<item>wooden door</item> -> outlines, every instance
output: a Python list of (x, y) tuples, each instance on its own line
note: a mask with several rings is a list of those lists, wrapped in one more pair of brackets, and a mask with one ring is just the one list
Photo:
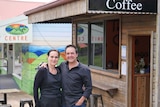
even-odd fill
[[(150, 36), (133, 36), (132, 39), (132, 107), (149, 107), (149, 101), (150, 89), (149, 91), (150, 85)], [(142, 65), (144, 64), (144, 67), (142, 66), (144, 69), (145, 73), (140, 73), (140, 65)], [(142, 62), (139, 61), (141, 60)], [(143, 64), (142, 63), (143, 61)]]

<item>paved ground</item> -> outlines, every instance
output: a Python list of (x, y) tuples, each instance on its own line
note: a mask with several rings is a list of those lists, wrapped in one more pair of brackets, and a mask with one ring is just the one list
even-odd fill
[[(34, 103), (33, 96), (30, 95), (22, 91), (19, 92), (12, 93), (8, 93), (7, 96), (7, 104), (11, 104), (12, 106), (13, 107), (20, 107), (20, 99), (27, 98), (29, 98), (33, 100), (33, 104)], [(14, 80), (12, 75), (0, 75), (0, 89), (8, 89), (15, 88), (19, 89), (19, 88), (15, 81)], [(3, 94), (0, 94), (0, 99), (3, 99)], [(25, 107), (29, 107), (28, 104), (25, 104)]]
[(12, 75), (10, 74), (7, 75), (3, 74), (5, 75), (0, 75), (0, 89), (8, 89), (15, 88), (19, 89), (18, 85), (17, 84), (14, 80)]
[[(27, 98), (29, 98), (33, 100), (33, 104), (34, 103), (33, 96), (29, 95), (22, 91), (18, 92), (17, 94), (17, 92), (15, 93), (11, 93), (7, 94), (7, 99), (8, 97), (7, 103), (12, 105), (12, 107), (20, 107), (20, 99)], [(29, 107), (28, 104), (25, 104), (25, 107)], [(0, 98), (3, 98), (2, 94), (0, 94)]]

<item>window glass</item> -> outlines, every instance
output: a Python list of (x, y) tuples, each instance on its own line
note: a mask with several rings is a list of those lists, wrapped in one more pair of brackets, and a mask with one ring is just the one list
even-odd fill
[(3, 47), (3, 56), (1, 56), (5, 59), (7, 59), (7, 44), (4, 44)]
[(103, 24), (102, 22), (98, 22), (96, 23), (92, 23), (91, 26), (91, 65), (98, 66), (98, 67), (102, 67), (102, 60), (103, 62), (102, 57), (103, 56), (102, 53), (103, 39), (104, 30), (103, 32)]
[(3, 61), (2, 65), (7, 72), (8, 61), (7, 63), (7, 44), (4, 44), (3, 47), (3, 56), (2, 54)]
[(5, 74), (7, 73), (8, 66), (7, 55), (7, 44), (1, 44), (0, 47), (0, 59), (1, 57), (0, 62), (0, 67), (1, 65), (0, 69), (0, 73)]
[(0, 58), (2, 58), (2, 44), (0, 44)]
[(18, 74), (16, 75), (21, 76), (22, 66), (22, 45), (20, 44), (15, 44), (15, 54), (14, 59), (15, 57), (14, 70), (14, 74)]
[(2, 71), (2, 44), (0, 44), (0, 75)]
[(78, 52), (78, 57), (79, 61), (81, 61), (83, 63), (88, 65), (88, 52), (87, 54), (88, 50), (88, 24), (78, 24), (77, 27), (77, 38)]
[(82, 24), (80, 23), (77, 24), (77, 41), (79, 56), (79, 60), (83, 63), (95, 67), (104, 69), (104, 71), (114, 72), (118, 73), (119, 61), (119, 55), (120, 51), (119, 46), (120, 37), (119, 32), (119, 19), (112, 19), (114, 20), (99, 21), (95, 21), (91, 23)]

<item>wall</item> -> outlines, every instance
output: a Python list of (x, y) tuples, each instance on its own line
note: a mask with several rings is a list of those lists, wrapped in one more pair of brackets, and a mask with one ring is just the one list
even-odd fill
[[(156, 38), (157, 38), (155, 34), (154, 33), (155, 31), (156, 33), (156, 15), (123, 15), (122, 18), (122, 44), (129, 44), (127, 40), (128, 40), (129, 36), (138, 34), (139, 35), (144, 35), (144, 34), (148, 35), (148, 34), (152, 35), (151, 40), (152, 40), (151, 45), (151, 47), (153, 47), (151, 51), (152, 52), (151, 55), (151, 65), (150, 63), (151, 67), (150, 80), (151, 81), (150, 90), (151, 90), (150, 93), (151, 99), (150, 97), (151, 102), (150, 100), (150, 105), (154, 107), (155, 103), (155, 99), (156, 97), (155, 92), (156, 80), (155, 82), (156, 78), (155, 76), (156, 74), (156, 70), (155, 66), (156, 60), (156, 52), (155, 48), (156, 44)], [(131, 71), (128, 71), (128, 78), (130, 78), (126, 81), (128, 81), (128, 86), (130, 86)], [(131, 103), (128, 98), (129, 105)], [(153, 36), (151, 32), (153, 31), (153, 32)], [(128, 54), (132, 54), (130, 53), (128, 52)], [(132, 66), (128, 66), (129, 68)], [(128, 48), (130, 48), (129, 46)]]
[[(93, 93), (103, 94), (102, 95), (105, 107), (129, 107), (131, 106), (131, 102), (129, 101), (131, 98), (131, 94), (130, 90), (131, 86), (131, 80), (130, 82), (131, 77), (131, 73), (130, 68), (131, 70), (131, 65), (128, 65), (127, 68), (126, 75), (121, 75), (121, 77), (119, 78), (112, 77), (107, 75), (108, 74), (104, 71), (94, 70), (93, 72), (91, 69), (92, 76), (92, 80), (94, 80), (103, 84), (109, 85), (113, 87), (117, 87), (118, 89), (118, 93), (112, 98), (104, 91), (101, 90), (96, 88), (93, 88)], [(130, 58), (129, 57), (130, 54), (128, 50), (132, 47), (129, 47), (128, 39), (129, 39), (130, 32), (138, 34), (148, 34), (149, 31), (151, 35), (152, 30), (153, 31), (155, 32), (156, 26), (156, 16), (154, 15), (117, 15), (117, 17), (119, 17), (121, 21), (121, 33), (122, 37), (121, 44), (127, 46), (127, 64), (130, 64), (131, 62)], [(156, 77), (154, 76), (155, 74), (155, 67), (152, 69), (151, 78), (151, 82), (152, 80), (151, 86), (153, 86), (153, 88), (151, 87), (152, 92), (151, 90), (150, 96), (154, 96), (151, 99), (151, 105), (154, 105), (155, 101), (155, 83)], [(102, 21), (102, 19), (106, 20), (109, 19), (116, 18), (116, 14), (115, 16), (102, 16), (101, 18), (99, 14), (99, 17)], [(76, 32), (75, 28), (73, 28), (73, 44), (76, 44)], [(151, 65), (155, 66), (155, 50), (154, 51), (151, 58), (153, 60)], [(156, 40), (155, 42), (156, 35), (154, 35), (153, 39), (152, 46), (154, 50), (155, 48)], [(75, 21), (72, 27), (74, 27), (76, 22)], [(91, 19), (85, 19), (88, 20), (93, 20)], [(96, 19), (97, 18), (93, 19), (96, 20)], [(101, 107), (101, 106), (102, 105), (98, 106)]]
[(61, 54), (60, 57), (59, 64), (63, 61), (65, 60), (64, 51), (66, 45), (71, 44), (71, 25), (69, 24), (61, 24), (63, 25), (57, 24), (33, 24), (33, 42), (29, 44), (23, 44), (22, 47), (22, 58), (23, 62), (22, 69), (22, 79), (19, 79), (15, 77), (15, 79), (21, 89), (29, 94), (33, 94), (33, 85), (35, 74), (37, 73), (37, 69), (34, 69), (42, 62), (46, 62), (47, 55), (46, 55), (49, 50), (51, 49), (55, 49), (59, 50)]

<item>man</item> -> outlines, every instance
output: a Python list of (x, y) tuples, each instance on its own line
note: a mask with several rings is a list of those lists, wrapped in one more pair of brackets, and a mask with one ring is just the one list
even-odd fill
[[(59, 66), (60, 70), (62, 74), (62, 84), (63, 92), (62, 90), (63, 96), (62, 100), (63, 104), (63, 107), (86, 107), (86, 99), (89, 98), (90, 95), (92, 91), (92, 84), (91, 75), (90, 71), (88, 67), (81, 63), (77, 60), (78, 54), (78, 52), (76, 46), (72, 45), (67, 45), (65, 49), (66, 59), (67, 60), (66, 62), (62, 62)], [(41, 65), (44, 66), (44, 65), (45, 64)]]

